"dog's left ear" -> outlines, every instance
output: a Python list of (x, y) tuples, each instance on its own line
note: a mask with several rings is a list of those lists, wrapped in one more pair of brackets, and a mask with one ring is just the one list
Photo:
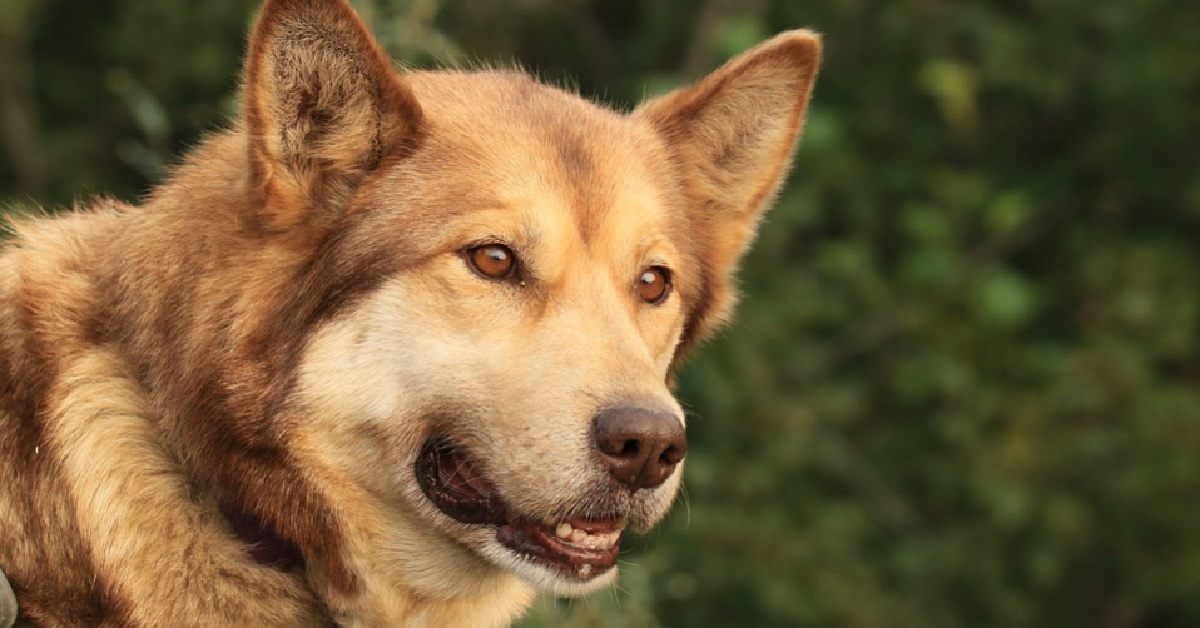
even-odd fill
[(244, 116), (250, 137), (251, 175), (265, 196), (263, 226), (281, 231), (306, 223), (326, 223), (337, 217), (352, 192), (368, 173), (414, 138), (420, 125), (421, 112), (415, 97), (346, 0), (267, 0), (254, 28), (247, 61), (244, 90)]
[(634, 113), (655, 125), (680, 163), (692, 206), (689, 217), (707, 278), (703, 296), (686, 328), (680, 351), (687, 348), (725, 318), (735, 299), (733, 284), (737, 263), (754, 236), (760, 218), (785, 178), (804, 120), (820, 60), (820, 37), (808, 30), (785, 32), (737, 57), (695, 85), (682, 88), (645, 103)]

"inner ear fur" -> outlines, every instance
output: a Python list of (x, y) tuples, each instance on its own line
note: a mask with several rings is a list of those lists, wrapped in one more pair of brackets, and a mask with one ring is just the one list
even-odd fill
[(278, 230), (313, 221), (327, 221), (336, 217), (363, 177), (414, 137), (422, 117), (416, 99), (346, 0), (268, 0), (259, 16), (251, 38), (244, 83), (244, 121), (250, 136), (250, 174), (264, 195), (265, 222)]
[(658, 128), (681, 167), (690, 201), (689, 220), (704, 265), (705, 281), (700, 302), (695, 305), (679, 350), (680, 354), (725, 319), (735, 300), (734, 279), (737, 263), (753, 239), (759, 221), (785, 179), (803, 124), (820, 62), (821, 38), (809, 30), (796, 30), (780, 34), (737, 57), (697, 83), (646, 102), (634, 113)]

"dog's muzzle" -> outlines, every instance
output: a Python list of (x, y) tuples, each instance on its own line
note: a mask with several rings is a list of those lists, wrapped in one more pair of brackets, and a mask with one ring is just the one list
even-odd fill
[(444, 514), (463, 524), (495, 526), (497, 542), (521, 557), (579, 580), (590, 580), (606, 572), (615, 565), (626, 520), (618, 514), (584, 514), (559, 520), (551, 519), (537, 520), (512, 510), (502, 498), (497, 488), (483, 475), (478, 464), (464, 449), (445, 439), (435, 438), (429, 440), (422, 449), (416, 465), (416, 477), (427, 498)]
[(674, 414), (633, 407), (614, 407), (599, 412), (592, 421), (590, 433), (592, 456), (608, 473), (611, 484), (599, 490), (608, 497), (581, 499), (588, 507), (557, 518), (518, 512), (511, 508), (500, 491), (486, 475), (484, 468), (467, 449), (442, 436), (428, 438), (416, 461), (415, 475), (426, 497), (445, 515), (463, 524), (494, 526), (496, 541), (520, 557), (578, 580), (588, 581), (610, 570), (616, 563), (622, 537), (635, 496), (659, 488), (675, 472), (687, 451), (683, 423)]

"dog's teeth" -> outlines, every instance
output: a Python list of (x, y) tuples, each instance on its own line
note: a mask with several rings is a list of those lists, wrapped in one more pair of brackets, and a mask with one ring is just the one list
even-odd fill
[(556, 534), (559, 538), (564, 539), (573, 538), (573, 527), (568, 523), (564, 522), (558, 524), (556, 530)]
[(576, 529), (571, 532), (571, 541), (575, 543), (580, 543), (589, 536), (584, 530)]

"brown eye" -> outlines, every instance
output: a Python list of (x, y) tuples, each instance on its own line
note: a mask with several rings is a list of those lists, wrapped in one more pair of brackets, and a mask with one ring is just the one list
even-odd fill
[(637, 291), (640, 298), (645, 302), (651, 304), (657, 304), (663, 302), (669, 294), (671, 286), (669, 270), (663, 267), (655, 266), (644, 269), (637, 280)]
[(510, 278), (516, 268), (516, 260), (515, 255), (510, 248), (499, 244), (489, 244), (471, 248), (466, 251), (466, 256), (472, 268), (485, 277), (498, 280)]

